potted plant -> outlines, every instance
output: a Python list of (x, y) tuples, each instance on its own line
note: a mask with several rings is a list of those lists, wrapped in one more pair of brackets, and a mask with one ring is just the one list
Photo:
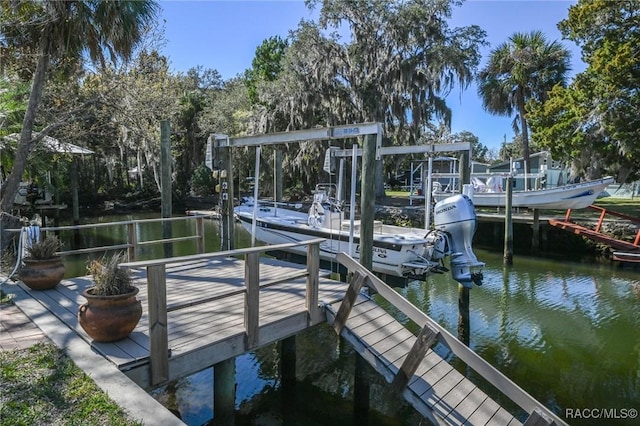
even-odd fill
[(18, 275), (23, 283), (33, 290), (46, 290), (55, 287), (65, 275), (66, 270), (61, 258), (57, 253), (61, 249), (62, 244), (56, 236), (50, 235), (45, 238), (32, 244), (26, 248), (26, 255), (22, 260), (23, 264)]
[(82, 294), (88, 301), (79, 307), (78, 318), (80, 324), (87, 334), (97, 342), (111, 342), (123, 339), (129, 335), (136, 326), (142, 315), (142, 309), (141, 302), (136, 299), (139, 289), (133, 285), (132, 277), (127, 269), (119, 269), (118, 265), (126, 260), (125, 253), (119, 253), (109, 259), (105, 258), (91, 261), (88, 266), (88, 271), (93, 277), (93, 286), (84, 290)]

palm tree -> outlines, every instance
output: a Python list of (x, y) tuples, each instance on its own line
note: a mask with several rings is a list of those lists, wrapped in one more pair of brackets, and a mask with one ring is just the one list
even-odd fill
[(529, 100), (533, 99), (544, 102), (549, 91), (557, 84), (566, 85), (566, 74), (570, 69), (570, 52), (557, 41), (549, 43), (541, 31), (534, 31), (528, 34), (516, 33), (492, 51), (487, 64), (478, 74), (478, 93), (482, 99), (485, 110), (493, 114), (508, 116), (515, 114), (512, 125), (516, 134), (522, 133), (522, 151), (528, 173), (530, 170), (530, 156), (526, 105)]
[(54, 63), (66, 63), (78, 61), (87, 56), (95, 64), (104, 65), (106, 55), (114, 63), (119, 57), (127, 61), (150, 23), (155, 19), (159, 8), (156, 2), (148, 0), (124, 1), (79, 0), (71, 1), (47, 0), (43, 1), (18, 0), (3, 3), (0, 11), (7, 25), (0, 26), (0, 40), (4, 39), (9, 45), (20, 43), (25, 50), (32, 49), (37, 59), (19, 141), (12, 169), (1, 190), (0, 211), (10, 211), (30, 153), (38, 141), (55, 128), (55, 124), (47, 125), (34, 139), (33, 131), (38, 109), (42, 96), (50, 65)]

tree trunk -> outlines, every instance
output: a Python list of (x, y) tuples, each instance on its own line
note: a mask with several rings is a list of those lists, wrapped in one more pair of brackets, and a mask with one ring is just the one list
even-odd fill
[(528, 127), (527, 123), (524, 99), (521, 97), (518, 101), (518, 107), (520, 118), (522, 134), (523, 159), (525, 163), (525, 169), (528, 175), (530, 173), (531, 168), (530, 159), (530, 153), (528, 131)]
[(27, 159), (33, 147), (32, 133), (36, 115), (40, 102), (45, 82), (49, 59), (47, 51), (48, 38), (45, 33), (40, 40), (38, 62), (34, 74), (30, 94), (23, 121), (22, 128), (13, 166), (2, 190), (2, 197), (0, 200), (0, 211), (10, 212), (13, 207), (15, 199), (26, 165)]

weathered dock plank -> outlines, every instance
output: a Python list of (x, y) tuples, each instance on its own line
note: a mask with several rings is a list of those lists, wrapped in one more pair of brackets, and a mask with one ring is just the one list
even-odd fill
[[(489, 397), (432, 350), (428, 349), (404, 391), (405, 396), (419, 412), (437, 422), (455, 425), (463, 425), (471, 415), (475, 414), (473, 424), (485, 424), (496, 415), (500, 407), (497, 403), (493, 404), (484, 403)], [(352, 308), (351, 316), (347, 319), (343, 334), (370, 364), (391, 381), (400, 369), (415, 343), (417, 337), (374, 302), (360, 296)], [(330, 324), (338, 311), (338, 303), (326, 307)], [(512, 415), (500, 418), (508, 423), (514, 420)]]

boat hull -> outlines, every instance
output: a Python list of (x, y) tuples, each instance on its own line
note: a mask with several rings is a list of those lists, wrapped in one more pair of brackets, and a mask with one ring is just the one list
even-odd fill
[[(606, 187), (614, 182), (614, 178), (609, 177), (596, 180), (568, 185), (560, 187), (547, 189), (527, 191), (518, 191), (512, 193), (512, 206), (541, 209), (580, 209), (585, 208), (592, 204), (598, 196)], [(473, 195), (473, 202), (476, 207), (504, 207), (506, 204), (506, 192), (475, 192)], [(439, 193), (435, 192), (434, 196), (437, 201), (451, 195), (444, 193)]]
[[(339, 252), (349, 253), (349, 233), (343, 230), (323, 228), (317, 228), (307, 225), (306, 215), (301, 214), (297, 219), (296, 215), (285, 217), (258, 217), (254, 227), (251, 213), (236, 209), (236, 216), (249, 233), (255, 233), (255, 239), (267, 244), (278, 244), (304, 241), (313, 238), (322, 238), (326, 240), (319, 247), (321, 260), (333, 261)], [(405, 277), (409, 276), (420, 277), (425, 275), (426, 271), (424, 267), (431, 267), (438, 266), (437, 262), (427, 264), (422, 261), (422, 268), (418, 267), (416, 253), (423, 253), (428, 241), (424, 238), (427, 231), (420, 230), (420, 233), (416, 232), (408, 232), (402, 236), (403, 240), (401, 245), (398, 239), (387, 235), (374, 236), (372, 267), (374, 272), (399, 277)], [(360, 247), (358, 235), (354, 235), (352, 257), (359, 260), (360, 254)], [(306, 247), (302, 246), (290, 249), (294, 253), (306, 256)], [(407, 274), (408, 270), (407, 263), (417, 263), (414, 273)]]

